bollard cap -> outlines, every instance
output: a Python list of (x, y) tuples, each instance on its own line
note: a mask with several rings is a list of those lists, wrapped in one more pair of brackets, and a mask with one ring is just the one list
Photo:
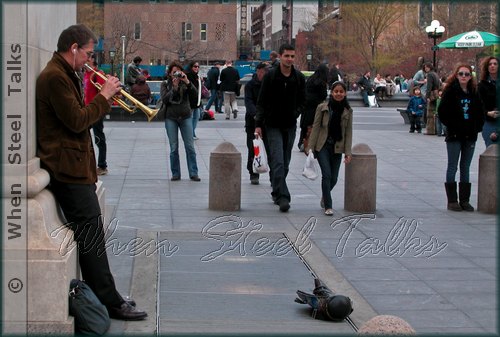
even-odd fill
[(483, 157), (482, 156), (494, 157), (498, 157), (498, 145), (496, 144), (491, 144), (491, 145), (487, 147), (485, 151), (479, 156)]
[(228, 142), (222, 142), (211, 152), (211, 156), (217, 156), (217, 157), (221, 156), (226, 157), (241, 156), (241, 154), (232, 143)]
[(365, 156), (370, 157), (375, 156), (375, 155), (371, 149), (367, 144), (363, 143), (361, 143), (354, 145), (352, 148), (352, 155), (354, 156), (361, 157)]

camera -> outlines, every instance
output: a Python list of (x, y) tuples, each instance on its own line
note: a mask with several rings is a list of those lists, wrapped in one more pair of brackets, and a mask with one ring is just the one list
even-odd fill
[(185, 76), (181, 73), (183, 72), (177, 71), (172, 75), (175, 77), (182, 78)]

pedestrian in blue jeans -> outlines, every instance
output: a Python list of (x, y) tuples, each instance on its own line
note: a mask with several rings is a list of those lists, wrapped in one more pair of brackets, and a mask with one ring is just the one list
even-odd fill
[[(469, 204), (471, 189), (471, 184), (469, 178), (469, 172), (470, 166), (473, 156), (478, 133), (481, 132), (483, 125), (483, 108), (477, 90), (477, 86), (472, 74), (472, 69), (470, 65), (466, 64), (462, 64), (457, 66), (453, 74), (447, 79), (441, 100), (438, 110), (439, 119), (447, 128), (447, 134), (445, 139), (447, 147), (448, 160), (445, 187), (448, 201), (447, 208), (453, 211), (474, 211), (474, 208)], [(459, 166), (460, 170), (460, 178), (458, 196), (457, 195), (457, 186), (455, 178)]]
[(180, 129), (186, 153), (187, 163), (189, 176), (192, 181), (200, 181), (196, 159), (193, 136), (192, 112), (190, 104), (190, 99), (197, 98), (198, 94), (196, 88), (189, 80), (186, 75), (182, 70), (182, 66), (176, 62), (172, 62), (169, 66), (169, 76), (168, 80), (162, 83), (160, 94), (163, 102), (163, 106), (166, 110), (165, 126), (170, 146), (170, 156), (171, 180), (176, 181), (181, 179), (180, 163), (178, 149), (179, 149), (178, 132)]
[(306, 152), (313, 151), (317, 159), (321, 169), (322, 177), (321, 183), (322, 191), (321, 206), (324, 210), (324, 214), (328, 216), (333, 216), (331, 192), (337, 183), (343, 152), (345, 155), (344, 160), (345, 164), (349, 164), (352, 157), (352, 120), (353, 112), (346, 98), (347, 92), (347, 86), (342, 82), (338, 81), (333, 83), (329, 101), (318, 105), (315, 115), (311, 133)]

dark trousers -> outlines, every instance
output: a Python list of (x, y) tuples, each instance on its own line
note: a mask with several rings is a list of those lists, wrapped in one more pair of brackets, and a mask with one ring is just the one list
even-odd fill
[(220, 97), (222, 96), (219, 91), (220, 90), (215, 89), (211, 89), (210, 92), (210, 97), (205, 107), (205, 110), (209, 110), (212, 104), (215, 104), (215, 110), (217, 113), (221, 112), (221, 110), (223, 102), (223, 98)]
[(89, 285), (101, 302), (103, 304), (108, 307), (115, 307), (120, 306), (123, 302), (121, 295), (117, 292), (112, 274), (111, 273), (105, 248), (104, 232), (103, 228), (101, 212), (96, 193), (96, 188), (95, 184), (72, 184), (60, 182), (51, 178), (50, 188), (61, 207), (67, 221), (66, 226), (70, 227), (74, 233), (74, 238), (77, 243), (79, 260), (83, 280)]
[(106, 155), (107, 149), (106, 142), (106, 138), (103, 130), (104, 128), (104, 118), (101, 118), (101, 119), (94, 124), (93, 123), (92, 129), (93, 127), (94, 137), (95, 143), (98, 148), (98, 167), (103, 168), (107, 168)]
[(318, 162), (320, 166), (322, 175), (321, 185), (323, 201), (326, 209), (332, 208), (332, 201), (331, 192), (335, 186), (337, 182), (340, 168), (342, 160), (342, 153), (334, 153), (334, 145), (327, 141), (323, 147), (319, 152), (317, 156)]
[(291, 197), (286, 182), (286, 178), (288, 174), (292, 151), (296, 133), (296, 125), (290, 128), (282, 129), (270, 127), (265, 128), (267, 141), (269, 149), (268, 156), (272, 188), (272, 196), (278, 201), (283, 198), (291, 202)]
[(421, 130), (421, 116), (419, 116), (415, 114), (409, 113), (410, 127), (410, 131), (419, 130)]

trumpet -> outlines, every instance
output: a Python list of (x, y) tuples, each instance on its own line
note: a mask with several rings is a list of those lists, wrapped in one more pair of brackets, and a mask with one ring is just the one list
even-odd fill
[[(130, 94), (123, 89), (121, 89), (120, 94), (130, 101), (133, 105), (132, 107), (120, 98), (115, 96), (113, 100), (118, 104), (125, 110), (132, 114), (137, 109), (139, 109), (145, 113), (149, 122), (155, 117), (159, 109), (152, 109), (142, 103), (135, 98)], [(94, 74), (107, 81), (107, 77), (101, 73), (95, 70), (88, 64), (84, 64), (85, 68), (93, 72)], [(94, 81), (90, 81), (99, 91), (103, 87), (98, 83)]]

